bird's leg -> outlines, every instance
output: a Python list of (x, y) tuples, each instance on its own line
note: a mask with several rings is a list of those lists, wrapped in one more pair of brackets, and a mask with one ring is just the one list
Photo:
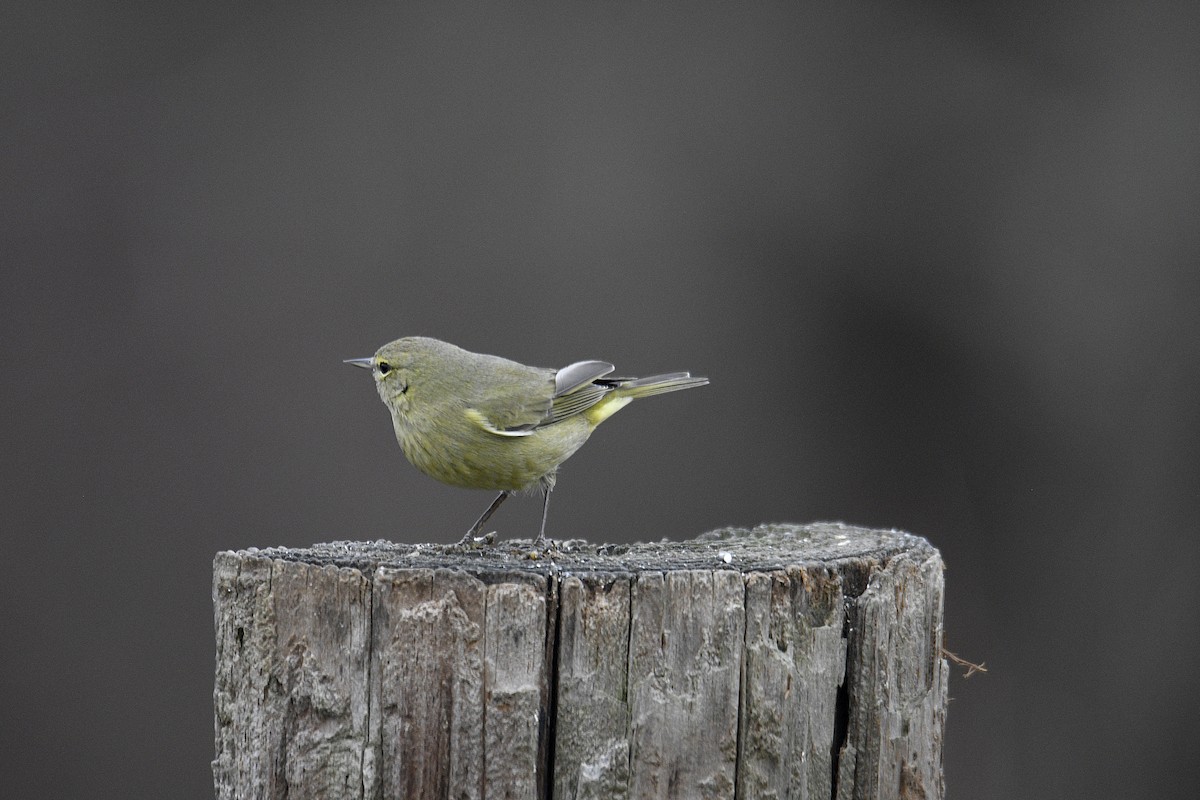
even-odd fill
[(542, 521), (540, 531), (534, 543), (535, 549), (539, 549), (545, 544), (546, 540), (545, 534), (548, 506), (551, 489), (547, 486), (544, 495)]
[(457, 546), (464, 546), (472, 542), (474, 538), (478, 535), (486, 522), (498, 508), (504, 500), (508, 498), (510, 492), (502, 491), (495, 499), (474, 524), (471, 528), (459, 542)]

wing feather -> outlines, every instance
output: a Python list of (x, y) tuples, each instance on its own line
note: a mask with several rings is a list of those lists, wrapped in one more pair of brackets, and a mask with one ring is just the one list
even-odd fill
[(603, 361), (593, 360), (572, 363), (558, 370), (555, 376), (555, 398), (569, 394), (609, 374), (615, 369), (614, 365)]
[(467, 408), (464, 413), (472, 422), (484, 430), (495, 435), (510, 437), (521, 437), (531, 435), (534, 431), (536, 426), (531, 426), (515, 428), (499, 428), (481, 412), (473, 408)]

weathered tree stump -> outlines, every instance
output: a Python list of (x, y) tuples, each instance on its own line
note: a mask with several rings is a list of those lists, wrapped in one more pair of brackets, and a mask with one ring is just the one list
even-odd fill
[(515, 541), (468, 553), (431, 545), (335, 542), (301, 550), (277, 549), (219, 553), (213, 566), (217, 645), (215, 782), (218, 798), (771, 798), (788, 799), (941, 798), (947, 666), (941, 655), (943, 578), (941, 556), (925, 540), (903, 533), (821, 524), (717, 531), (686, 542), (607, 546), (567, 541), (553, 557), (531, 560)]

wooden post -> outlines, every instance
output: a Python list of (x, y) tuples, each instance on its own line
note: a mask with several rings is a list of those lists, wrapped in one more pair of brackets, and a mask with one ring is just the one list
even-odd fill
[(335, 542), (301, 550), (275, 549), (218, 553), (213, 567), (217, 648), (215, 785), (218, 798), (519, 798), (528, 799), (755, 798), (841, 800), (943, 798), (942, 754), (948, 667), (941, 654), (943, 577), (940, 554), (924, 540), (904, 533), (820, 524), (717, 531), (686, 542), (598, 546), (579, 541), (560, 543), (560, 552), (534, 561), (514, 541), (467, 553), (433, 545)]

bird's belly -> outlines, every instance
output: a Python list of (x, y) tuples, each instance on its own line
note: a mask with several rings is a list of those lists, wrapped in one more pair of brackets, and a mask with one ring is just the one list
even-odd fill
[(580, 419), (579, 424), (568, 421), (539, 429), (527, 436), (509, 437), (494, 435), (481, 439), (477, 436), (466, 442), (444, 435), (423, 435), (415, 431), (397, 431), (400, 445), (408, 460), (422, 472), (444, 483), (458, 487), (502, 491), (517, 491), (536, 487), (539, 483), (552, 477), (558, 466), (586, 441), (591, 429)]

